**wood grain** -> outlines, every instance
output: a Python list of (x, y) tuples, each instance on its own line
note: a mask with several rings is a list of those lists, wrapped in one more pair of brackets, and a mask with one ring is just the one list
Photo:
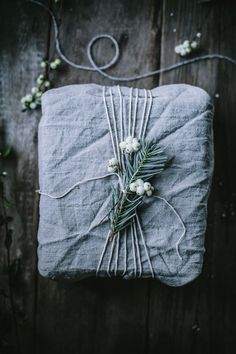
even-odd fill
[[(19, 99), (31, 89), (40, 70), (39, 62), (48, 54), (52, 59), (56, 56), (53, 35), (48, 16), (40, 7), (17, 0), (13, 2), (1, 2), (0, 41), (0, 108), (0, 138), (13, 147), (14, 153), (5, 168), (9, 173), (6, 185), (7, 192), (13, 204), (12, 210), (14, 233), (11, 251), (14, 279), (13, 287), (19, 330), (21, 353), (56, 354), (121, 354), (157, 354), (201, 354), (233, 354), (235, 350), (236, 289), (233, 278), (236, 270), (235, 235), (236, 193), (235, 187), (236, 173), (234, 153), (236, 149), (236, 122), (235, 117), (236, 69), (231, 64), (215, 61), (197, 63), (153, 78), (127, 83), (128, 86), (151, 88), (160, 84), (187, 83), (200, 86), (212, 95), (216, 109), (214, 121), (215, 149), (215, 172), (209, 207), (205, 260), (203, 274), (192, 283), (180, 288), (171, 288), (153, 280), (89, 279), (76, 283), (56, 282), (39, 277), (36, 267), (36, 241), (38, 201), (34, 192), (37, 187), (37, 127), (41, 112), (20, 113)], [(150, 0), (128, 1), (62, 0), (57, 4), (50, 2), (59, 19), (62, 47), (67, 56), (78, 63), (89, 64), (86, 55), (86, 45), (95, 34), (108, 33), (117, 38), (121, 49), (121, 59), (109, 72), (115, 75), (128, 76), (173, 64), (181, 60), (174, 52), (174, 47), (186, 39), (190, 39), (199, 31), (203, 33), (200, 54), (220, 52), (236, 58), (236, 4), (232, 1), (165, 0), (161, 1)], [(20, 352), (16, 347), (8, 296), (8, 283), (6, 273), (6, 252), (4, 246), (4, 239), (0, 237), (0, 348), (4, 354)], [(59, 73), (53, 73), (50, 78), (55, 86), (91, 82), (108, 85), (117, 84), (94, 73), (79, 71), (63, 64)], [(98, 64), (104, 64), (112, 58), (114, 49), (109, 41), (101, 41), (95, 45), (94, 54)]]
[[(48, 16), (39, 17), (29, 4), (21, 1), (13, 2), (1, 2), (0, 40), (1, 56), (1, 125), (6, 144), (12, 147), (13, 153), (5, 168), (8, 173), (6, 180), (6, 187), (11, 204), (10, 213), (14, 219), (11, 226), (14, 230), (13, 235), (13, 243), (11, 249), (11, 256), (13, 287), (20, 341), (20, 348), (15, 352), (15, 339), (12, 322), (12, 317), (8, 297), (2, 303), (3, 307), (0, 312), (7, 310), (9, 316), (1, 318), (1, 350), (7, 353), (24, 352), (31, 352), (33, 345), (35, 293), (36, 261), (36, 244), (35, 231), (37, 210), (35, 190), (37, 186), (37, 127), (41, 112), (22, 113), (20, 99), (33, 87), (39, 68), (40, 59), (44, 57), (47, 43)], [(0, 257), (1, 274), (5, 275), (1, 283), (7, 296), (9, 295), (7, 279), (6, 251), (3, 237), (0, 237), (1, 248)]]
[[(206, 250), (203, 274), (192, 283), (179, 289), (172, 289), (156, 282), (152, 282), (150, 293), (150, 353), (155, 353), (158, 347), (163, 354), (171, 353), (178, 348), (178, 353), (234, 353), (235, 341), (232, 334), (236, 329), (233, 319), (235, 315), (235, 287), (232, 283), (232, 270), (236, 268), (235, 254), (232, 250), (232, 245), (235, 241), (235, 223), (233, 197), (235, 193), (235, 163), (232, 152), (236, 149), (235, 140), (231, 138), (235, 135), (235, 118), (236, 108), (234, 99), (236, 71), (231, 64), (215, 61), (208, 61), (194, 64), (160, 76), (160, 84), (185, 83), (196, 85), (206, 90), (213, 98), (216, 108), (214, 123), (215, 151), (215, 172), (209, 207), (208, 226), (206, 238)], [(232, 57), (236, 57), (235, 42), (236, 25), (235, 20), (235, 4), (210, 1), (206, 3), (201, 3), (197, 1), (177, 1), (165, 0), (163, 6), (163, 25), (162, 29), (161, 66), (171, 65), (180, 60), (174, 53), (174, 47), (186, 39), (192, 39), (200, 29), (202, 34), (200, 54), (219, 52), (227, 54)], [(222, 219), (224, 204), (226, 204), (226, 217)], [(157, 324), (157, 318), (161, 318), (161, 326)]]

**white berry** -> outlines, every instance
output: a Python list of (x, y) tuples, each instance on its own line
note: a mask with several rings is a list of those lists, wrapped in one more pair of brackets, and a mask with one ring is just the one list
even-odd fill
[(57, 64), (55, 62), (51, 62), (53, 63), (50, 63), (50, 68), (53, 69), (53, 70), (57, 68)]
[(118, 160), (115, 158), (113, 158), (109, 160), (109, 166), (111, 166), (118, 165)]
[(36, 93), (36, 97), (39, 98), (42, 96), (42, 92), (40, 91)]
[(142, 196), (145, 192), (144, 187), (140, 185), (138, 186), (137, 187), (136, 193), (140, 196)]
[(141, 179), (137, 179), (136, 182), (137, 186), (143, 186), (144, 184), (143, 180)]
[(147, 192), (146, 190), (146, 195), (149, 196), (151, 196), (153, 192), (151, 191), (153, 190), (148, 190)]
[(123, 141), (122, 142), (121, 141), (119, 145), (121, 150), (125, 150), (126, 148), (126, 143), (127, 142)]
[(140, 144), (137, 140), (137, 142), (133, 142), (132, 145), (132, 147), (135, 152), (139, 150), (140, 148)]
[(111, 166), (108, 166), (108, 170), (107, 168), (108, 172), (112, 173), (115, 172), (115, 168)]
[(36, 109), (37, 105), (35, 102), (31, 102), (30, 105), (31, 110), (32, 109)]
[(186, 48), (185, 50), (186, 54), (188, 54), (192, 51), (191, 50), (190, 48)]
[(61, 64), (61, 60), (58, 58), (57, 59), (56, 58), (54, 62), (57, 66)]
[(180, 52), (181, 57), (182, 56), (184, 56), (188, 53), (186, 53), (186, 49), (184, 48), (182, 48)]
[(36, 87), (33, 87), (32, 90), (31, 90), (33, 94), (35, 94), (40, 90)]
[(42, 75), (40, 75), (37, 79), (37, 84), (39, 84), (39, 85), (43, 83), (44, 79)]
[(133, 139), (133, 137), (132, 136), (128, 136), (125, 141), (126, 141), (127, 144), (132, 143)]
[(134, 182), (132, 182), (129, 187), (129, 188), (131, 192), (136, 192), (137, 188), (137, 184)]
[(144, 188), (146, 192), (147, 191), (151, 190), (151, 184), (149, 182), (145, 182), (144, 184)]
[(175, 52), (178, 54), (180, 54), (181, 48), (181, 46), (179, 45), (175, 47)]
[(183, 47), (186, 48), (188, 48), (190, 44), (189, 40), (185, 40), (183, 43)]
[(126, 152), (128, 153), (132, 153), (134, 150), (131, 143), (128, 143), (126, 146)]
[(28, 94), (25, 96), (25, 101), (27, 102), (31, 102), (32, 100), (32, 95)]
[(50, 83), (47, 79), (44, 83), (45, 87), (50, 87), (51, 84)]
[(197, 41), (193, 41), (192, 43), (191, 41), (191, 48), (196, 49), (198, 46), (198, 42)]

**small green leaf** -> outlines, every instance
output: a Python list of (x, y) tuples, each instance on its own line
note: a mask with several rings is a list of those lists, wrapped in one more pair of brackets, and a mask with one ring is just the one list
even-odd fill
[(11, 147), (8, 147), (4, 149), (3, 153), (3, 157), (8, 157), (10, 154), (12, 150)]

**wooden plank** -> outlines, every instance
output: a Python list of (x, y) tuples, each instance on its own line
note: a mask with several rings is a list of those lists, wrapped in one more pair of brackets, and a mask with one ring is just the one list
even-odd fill
[[(236, 330), (235, 321), (235, 287), (232, 280), (232, 272), (236, 265), (236, 261), (233, 251), (236, 245), (235, 234), (235, 160), (233, 155), (236, 148), (235, 135), (236, 126), (235, 119), (236, 108), (234, 98), (236, 87), (236, 72), (235, 67), (228, 63), (209, 61), (191, 65), (169, 73), (161, 75), (160, 80), (161, 84), (186, 83), (197, 85), (205, 89), (212, 95), (216, 105), (216, 112), (214, 122), (215, 148), (215, 173), (209, 206), (208, 228), (206, 239), (206, 250), (203, 274), (194, 282), (182, 288), (172, 289), (157, 282), (152, 282), (150, 291), (149, 322), (150, 329), (149, 336), (150, 348), (148, 352), (153, 353), (159, 352), (164, 354), (176, 352), (181, 353), (233, 353), (235, 349), (235, 339), (233, 334)], [(224, 2), (210, 1), (206, 2), (181, 0), (177, 2), (173, 0), (164, 0), (163, 8), (162, 47), (161, 67), (167, 66), (181, 60), (174, 54), (174, 47), (186, 39), (191, 39), (199, 30), (203, 33), (201, 54), (216, 52), (221, 52), (236, 58), (235, 42), (236, 38), (235, 5), (232, 1)], [(218, 100), (214, 94), (219, 94)]]
[[(57, 283), (38, 277), (38, 294), (35, 279), (36, 252), (35, 233), (37, 221), (37, 203), (34, 192), (37, 183), (36, 136), (39, 113), (20, 113), (19, 99), (32, 87), (39, 68), (39, 62), (46, 52), (48, 17), (41, 9), (24, 4), (20, 0), (14, 2), (14, 6), (8, 2), (1, 2), (0, 46), (1, 50), (1, 121), (7, 144), (13, 146), (14, 153), (6, 168), (9, 174), (7, 181), (7, 191), (15, 186), (9, 197), (16, 204), (12, 210), (14, 231), (11, 252), (14, 269), (14, 292), (22, 351), (27, 354), (34, 352), (33, 345), (35, 310), (37, 310), (37, 326), (38, 334), (36, 346), (38, 353), (134, 353), (201, 353), (206, 354), (216, 352), (232, 354), (235, 346), (235, 308), (236, 290), (232, 279), (236, 264), (234, 253), (235, 245), (235, 161), (234, 157), (236, 124), (234, 98), (236, 86), (235, 67), (225, 63), (207, 62), (192, 65), (160, 76), (161, 84), (183, 82), (194, 84), (204, 88), (212, 95), (219, 93), (219, 99), (215, 98), (216, 110), (214, 131), (216, 160), (214, 183), (211, 195), (204, 270), (203, 275), (193, 283), (179, 289), (168, 288), (156, 281), (138, 280), (128, 282), (121, 280), (90, 279), (74, 284)], [(147, 71), (158, 66), (160, 53), (160, 9), (154, 0), (127, 3), (123, 0), (110, 2), (104, 0), (97, 2), (68, 0), (62, 4), (61, 27), (63, 48), (70, 58), (86, 63), (85, 52), (87, 43), (94, 34), (108, 32), (118, 37), (122, 50), (121, 62), (110, 71), (123, 76)], [(236, 58), (235, 47), (235, 5), (231, 0), (222, 4), (214, 1), (201, 2), (196, 0), (186, 1), (163, 0), (163, 15), (161, 61), (162, 67), (174, 63), (179, 58), (174, 55), (174, 46), (184, 39), (190, 38), (200, 29), (203, 33), (203, 53), (220, 51)], [(0, 266), (5, 272), (1, 273), (0, 314), (1, 350), (5, 353), (15, 353), (15, 347), (11, 313), (9, 307), (8, 290), (4, 241), (1, 234), (0, 241)], [(65, 66), (61, 73), (52, 77), (56, 86), (74, 83), (94, 82), (109, 85), (114, 84), (94, 73), (84, 73)], [(96, 57), (111, 59), (111, 45), (104, 42), (97, 45)], [(158, 77), (138, 82), (135, 86), (150, 88), (158, 84)], [(51, 47), (51, 56), (55, 55)], [(36, 294), (38, 298), (35, 306)]]
[[(158, 66), (160, 58), (161, 22), (160, 4), (156, 4), (154, 0), (149, 0), (144, 3), (144, 0), (137, 2), (133, 0), (128, 3), (124, 0), (118, 0), (110, 2), (103, 0), (98, 2), (94, 1), (87, 2), (83, 0), (78, 5), (76, 1), (71, 0), (63, 3), (60, 20), (61, 24), (60, 36), (63, 50), (70, 59), (77, 63), (90, 66), (86, 53), (88, 43), (95, 35), (105, 33), (110, 34), (116, 38), (119, 44), (121, 51), (120, 59), (116, 66), (109, 70), (108, 72), (114, 75), (125, 77), (149, 71)], [(56, 78), (56, 86), (68, 84), (96, 83), (100, 84), (113, 85), (118, 83), (102, 77), (100, 74), (91, 72), (81, 71), (68, 66), (64, 66), (63, 74)], [(102, 40), (94, 45), (94, 55), (99, 65), (107, 64), (113, 57), (114, 53), (114, 48), (108, 40)], [(123, 83), (128, 86), (151, 88), (158, 83), (158, 77), (151, 77), (151, 78), (134, 82)], [(55, 52), (55, 47), (52, 40), (52, 46), (51, 55), (54, 56)], [(59, 8), (57, 13), (61, 14)]]
[(12, 287), (21, 347), (16, 348), (12, 315), (9, 300), (9, 291), (7, 275), (7, 264), (6, 249), (4, 245), (4, 234), (0, 238), (0, 249), (1, 289), (0, 312), (5, 315), (0, 317), (0, 326), (1, 330), (0, 349), (1, 353), (16, 353), (20, 352), (28, 353), (33, 352), (34, 310), (35, 299), (36, 247), (35, 228), (36, 224), (35, 215), (35, 191), (37, 184), (37, 128), (40, 112), (22, 113), (20, 99), (31, 90), (37, 75), (41, 58), (45, 55), (47, 39), (48, 15), (38, 16), (32, 6), (19, 0), (13, 2), (1, 2), (0, 41), (1, 54), (0, 58), (1, 78), (1, 99), (0, 104), (1, 110), (0, 123), (6, 144), (11, 146), (13, 150), (12, 156), (4, 167), (8, 173), (6, 180), (6, 190), (12, 205), (9, 212), (13, 217), (13, 221), (10, 226), (13, 230), (13, 243), (10, 250), (11, 262)]
[[(38, 310), (38, 352), (46, 354), (61, 353), (94, 353), (99, 354), (114, 353), (146, 353), (146, 330), (148, 293), (147, 280), (126, 281), (118, 279), (89, 279), (72, 285), (59, 282), (53, 282), (39, 277)], [(74, 61), (87, 64), (85, 54), (87, 45), (92, 36), (101, 33), (109, 33), (118, 38), (122, 49), (122, 56), (118, 65), (110, 71), (119, 75), (128, 75), (149, 70), (158, 64), (159, 56), (159, 33), (158, 29), (160, 25), (159, 8), (154, 0), (126, 1), (71, 1), (63, 2), (61, 17), (61, 41), (64, 52)], [(53, 78), (56, 86), (78, 83), (87, 83), (92, 82), (109, 85), (115, 84), (94, 73), (82, 72), (65, 65), (63, 73)], [(99, 63), (112, 57), (112, 49), (109, 43), (97, 43), (96, 56), (100, 57)], [(137, 83), (139, 87), (153, 87), (158, 79), (153, 78)], [(51, 52), (53, 58), (53, 48)]]

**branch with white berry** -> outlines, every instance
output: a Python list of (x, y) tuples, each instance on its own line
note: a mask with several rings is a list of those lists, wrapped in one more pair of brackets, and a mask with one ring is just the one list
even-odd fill
[(51, 83), (48, 79), (48, 74), (50, 70), (56, 70), (61, 64), (61, 60), (58, 58), (53, 61), (49, 62), (48, 60), (44, 60), (40, 63), (41, 68), (45, 70), (45, 73), (38, 76), (36, 80), (36, 85), (31, 89), (31, 93), (27, 94), (21, 99), (22, 109), (23, 112), (27, 110), (33, 110), (41, 106), (41, 95), (51, 87)]
[(183, 57), (187, 56), (193, 52), (195, 52), (199, 49), (200, 45), (200, 39), (203, 33), (197, 32), (193, 40), (186, 40), (181, 44), (177, 45), (175, 48), (175, 53), (181, 55), (179, 56)]
[(158, 176), (168, 165), (170, 161), (168, 157), (164, 154), (162, 149), (154, 142), (138, 141), (138, 138), (128, 137), (125, 141), (120, 143), (120, 147), (124, 155), (123, 171), (116, 158), (109, 160), (108, 172), (117, 172), (120, 174), (123, 181), (124, 189), (122, 190), (117, 189), (113, 191), (113, 206), (110, 214), (111, 230), (111, 238), (130, 225), (136, 214), (136, 210), (145, 197), (149, 197), (154, 193), (154, 188), (149, 181), (154, 177)]

